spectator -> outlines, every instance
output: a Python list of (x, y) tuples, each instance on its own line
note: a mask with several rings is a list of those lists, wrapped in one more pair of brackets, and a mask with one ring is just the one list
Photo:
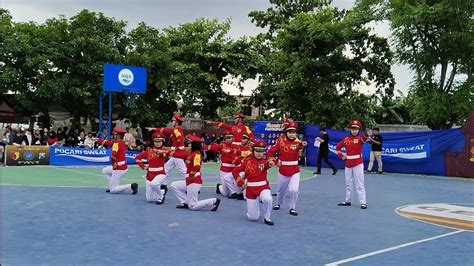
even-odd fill
[(22, 146), (23, 142), (23, 137), (22, 130), (19, 128), (17, 129), (12, 141), (12, 144), (16, 146)]
[(78, 142), (77, 146), (83, 148), (85, 147), (85, 133), (82, 131), (79, 133)]
[(49, 129), (48, 128), (44, 128), (43, 130), (43, 134), (41, 138), (41, 144), (44, 145), (48, 145), (48, 139), (50, 135)]
[(72, 147), (77, 147), (79, 140), (77, 130), (73, 130), (71, 129), (68, 134), (66, 140), (65, 146)]
[(57, 136), (57, 144), (58, 146), (62, 146), (65, 145), (67, 129), (67, 127), (64, 127), (64, 132), (61, 127), (57, 129), (56, 138)]
[(100, 132), (97, 136), (97, 138), (108, 139), (109, 137), (109, 133), (107, 129), (105, 128), (103, 128), (102, 132)]
[(126, 132), (124, 136), (124, 141), (126, 145), (128, 150), (134, 150), (136, 146), (136, 141), (134, 135), (130, 133), (130, 129), (128, 126), (126, 129)]
[(216, 143), (219, 144), (224, 140), (224, 135), (223, 134), (219, 134), (221, 135), (217, 138)]
[(12, 144), (14, 135), (11, 129), (11, 125), (10, 127), (9, 125), (5, 127), (5, 132), (3, 134), (3, 141), (4, 145), (8, 145)]
[(374, 163), (374, 159), (376, 159), (378, 164), (378, 174), (382, 174), (383, 172), (382, 155), (382, 148), (383, 138), (380, 134), (380, 128), (377, 127), (373, 129), (373, 136), (370, 137), (371, 146), (370, 158), (367, 170), (368, 173), (371, 173)]
[(89, 132), (86, 137), (84, 141), (84, 147), (89, 149), (93, 149), (95, 146), (95, 138), (93, 136), (92, 132)]
[(31, 128), (30, 130), (29, 128), (25, 130), (22, 138), (22, 146), (30, 146), (32, 145), (33, 137), (31, 133)]
[(49, 136), (46, 143), (47, 143), (48, 146), (56, 146), (58, 145), (58, 141), (56, 136), (56, 132), (52, 130), (51, 132), (50, 130)]
[(36, 129), (34, 132), (32, 143), (32, 145), (42, 145), (41, 139), (42, 139), (41, 133), (40, 130)]

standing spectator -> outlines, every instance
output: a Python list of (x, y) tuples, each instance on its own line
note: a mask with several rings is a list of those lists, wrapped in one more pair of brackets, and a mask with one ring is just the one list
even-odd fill
[(374, 157), (377, 161), (378, 165), (378, 174), (382, 174), (383, 172), (382, 155), (382, 148), (383, 138), (380, 134), (380, 129), (381, 128), (377, 127), (373, 129), (373, 133), (374, 135), (369, 138), (370, 143), (371, 141), (371, 146), (370, 159), (369, 164), (367, 170), (368, 173), (371, 173), (374, 163)]
[(32, 143), (32, 145), (42, 145), (41, 138), (42, 140), (42, 137), (40, 131), (41, 130), (36, 129), (34, 132)]
[(64, 127), (64, 132), (61, 127), (57, 129), (56, 138), (57, 136), (57, 144), (58, 146), (62, 146), (65, 145), (67, 129), (67, 127)]
[[(208, 151), (206, 151), (206, 161), (214, 161), (214, 156), (215, 152), (210, 150)], [(207, 145), (211, 145), (212, 141), (212, 138), (206, 133), (205, 132), (204, 139), (204, 144)]]
[(22, 138), (22, 145), (25, 146), (30, 146), (32, 145), (33, 137), (31, 133), (31, 129), (27, 128), (29, 129), (26, 129), (24, 134)]
[(322, 127), (321, 129), (320, 127), (320, 132), (321, 136), (317, 137), (315, 140), (315, 146), (319, 146), (319, 149), (317, 161), (317, 171), (312, 174), (321, 174), (321, 165), (323, 159), (325, 161), (327, 165), (331, 167), (333, 171), (332, 175), (335, 175), (337, 172), (337, 168), (330, 162), (328, 158), (329, 152), (329, 135), (324, 127)]
[(95, 142), (95, 138), (93, 136), (92, 132), (89, 132), (86, 137), (84, 141), (84, 144), (85, 148), (92, 149), (94, 148)]
[(128, 126), (126, 129), (126, 132), (124, 136), (124, 141), (126, 145), (128, 150), (134, 150), (136, 146), (136, 141), (134, 135), (130, 133), (130, 129)]
[(56, 132), (52, 130), (51, 130), (49, 134), (49, 136), (46, 143), (49, 146), (56, 146), (58, 145), (58, 141), (56, 136)]
[(65, 146), (72, 147), (76, 147), (78, 145), (79, 141), (77, 130), (74, 130), (70, 129), (66, 139)]
[(13, 137), (14, 135), (11, 129), (11, 125), (10, 127), (9, 125), (5, 127), (5, 132), (3, 134), (3, 141), (5, 145), (10, 145), (13, 141)]

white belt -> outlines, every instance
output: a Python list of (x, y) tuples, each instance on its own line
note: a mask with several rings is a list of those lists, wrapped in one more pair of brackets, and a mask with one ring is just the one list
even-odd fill
[(180, 146), (176, 148), (179, 148), (177, 149), (183, 150), (186, 148), (184, 146)]
[(163, 171), (164, 169), (164, 167), (157, 167), (155, 168), (148, 168), (148, 171), (153, 172)]
[(346, 158), (349, 159), (357, 159), (361, 158), (361, 155), (359, 154), (357, 155), (347, 155)]
[(257, 182), (247, 182), (246, 185), (250, 187), (254, 187), (263, 186), (267, 184), (267, 181), (261, 181)]
[(227, 167), (235, 167), (235, 164), (223, 163), (222, 162), (222, 166)]
[(294, 165), (298, 165), (298, 161), (281, 161), (281, 165), (290, 166)]
[(125, 165), (126, 163), (126, 161), (120, 161), (115, 163), (120, 166), (122, 165)]
[(241, 145), (241, 142), (232, 142), (232, 144), (237, 145)]
[[(194, 175), (194, 177), (202, 175), (199, 173), (201, 172), (196, 172)], [(189, 174), (186, 174), (185, 176), (186, 178), (189, 177)]]

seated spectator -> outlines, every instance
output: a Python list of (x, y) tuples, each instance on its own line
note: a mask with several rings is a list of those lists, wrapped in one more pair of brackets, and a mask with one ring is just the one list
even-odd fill
[(50, 135), (50, 133), (48, 128), (44, 128), (43, 131), (43, 135), (41, 137), (41, 144), (44, 145), (48, 145), (48, 139)]
[(58, 144), (58, 142), (55, 131), (52, 130), (49, 134), (49, 136), (46, 143), (47, 143), (48, 146), (57, 146)]
[(89, 149), (93, 149), (95, 146), (96, 139), (93, 136), (92, 132), (89, 132), (86, 137), (84, 141), (84, 147)]
[(22, 146), (23, 142), (23, 133), (21, 129), (19, 127), (16, 131), (15, 135), (13, 136), (12, 145), (18, 146)]
[(32, 145), (42, 145), (41, 139), (42, 139), (41, 133), (40, 130), (36, 129), (34, 132), (32, 143)]
[(134, 135), (130, 133), (130, 129), (128, 126), (126, 129), (126, 132), (123, 139), (126, 145), (128, 150), (135, 150), (136, 146), (136, 140)]
[(64, 132), (61, 127), (57, 129), (56, 138), (57, 136), (57, 144), (58, 146), (62, 146), (65, 145), (66, 137), (66, 135), (67, 127), (64, 127)]
[(31, 131), (31, 129), (29, 128), (25, 130), (23, 135), (22, 146), (31, 146), (33, 141), (33, 137)]
[(85, 146), (85, 134), (82, 130), (79, 134), (77, 146), (78, 147), (84, 148)]

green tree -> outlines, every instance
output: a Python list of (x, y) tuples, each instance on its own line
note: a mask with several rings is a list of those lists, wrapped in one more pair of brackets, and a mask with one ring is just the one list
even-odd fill
[(453, 0), (360, 0), (357, 4), (362, 8), (374, 10), (374, 19), (386, 19), (390, 21), (397, 59), (400, 63), (408, 64), (415, 74), (409, 94), (411, 106), (410, 112), (415, 122), (425, 124), (433, 129), (451, 128), (453, 124), (461, 124), (469, 111), (474, 109), (472, 77), (472, 72), (474, 64), (473, 56), (474, 46), (474, 23), (472, 17), (474, 10), (474, 5), (473, 1)]
[[(270, 18), (262, 26), (274, 23), (274, 37), (263, 35), (258, 36), (263, 43), (255, 49), (260, 49), (264, 59), (260, 69), (261, 81), (254, 95), (256, 104), (261, 104), (266, 110), (273, 109), (290, 116), (295, 119), (330, 126), (344, 127), (350, 118), (360, 118), (366, 123), (373, 124), (374, 103), (371, 97), (358, 92), (355, 87), (365, 84), (375, 83), (378, 93), (393, 94), (394, 80), (390, 71), (390, 66), (392, 55), (386, 40), (371, 33), (366, 24), (371, 20), (359, 10), (342, 11), (335, 8), (327, 7), (305, 10), (300, 10), (297, 3), (283, 4), (284, 10), (288, 10), (288, 5), (294, 5), (296, 12), (284, 16), (286, 23), (281, 20), (273, 22), (272, 17), (282, 18), (273, 14), (282, 8), (277, 3), (277, 8), (266, 10)], [(259, 18), (254, 16), (259, 25)]]

